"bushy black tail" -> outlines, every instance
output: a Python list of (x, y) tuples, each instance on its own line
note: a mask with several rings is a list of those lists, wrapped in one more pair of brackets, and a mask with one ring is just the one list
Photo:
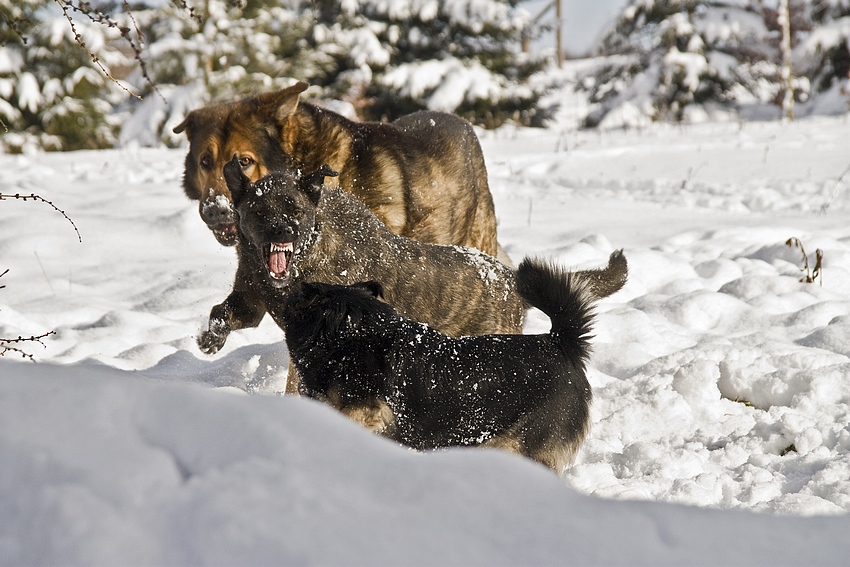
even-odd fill
[(571, 272), (546, 261), (538, 259), (525, 258), (519, 266), (516, 274), (517, 290), (527, 303), (541, 310), (551, 319), (552, 325), (551, 334), (557, 339), (561, 349), (575, 367), (583, 370), (590, 353), (590, 342), (594, 318), (593, 305), (597, 299), (591, 278), (584, 272)]

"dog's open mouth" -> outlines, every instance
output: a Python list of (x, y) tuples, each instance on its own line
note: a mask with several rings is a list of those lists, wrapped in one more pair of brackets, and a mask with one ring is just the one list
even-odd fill
[(264, 248), (264, 259), (270, 277), (277, 280), (284, 280), (288, 278), (290, 265), (292, 258), (294, 247), (292, 242), (270, 242)]
[(212, 228), (214, 235), (220, 244), (227, 246), (232, 246), (236, 244), (238, 238), (237, 225), (233, 222), (228, 224), (222, 224)]

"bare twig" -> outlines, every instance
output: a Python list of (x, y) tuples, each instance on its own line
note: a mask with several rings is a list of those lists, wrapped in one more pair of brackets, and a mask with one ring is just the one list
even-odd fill
[(152, 90), (158, 94), (162, 100), (167, 102), (164, 96), (153, 81), (149, 74), (146, 62), (142, 55), (142, 50), (144, 46), (144, 35), (140, 30), (127, 0), (123, 0), (123, 6), (135, 30), (138, 44), (134, 43), (133, 39), (129, 36), (129, 28), (121, 27), (118, 28), (129, 44), (134, 52), (134, 58), (139, 64), (142, 75), (146, 82), (151, 86)]
[(850, 164), (839, 176), (836, 180), (831, 191), (826, 201), (821, 206), (820, 213), (825, 214), (830, 206), (833, 199), (837, 196), (839, 188), (844, 180), (844, 179), (850, 172)]
[(820, 284), (822, 287), (822, 275), (821, 273), (823, 256), (823, 252), (821, 249), (817, 248), (815, 252), (816, 256), (816, 262), (811, 274), (811, 281), (810, 283), (817, 279), (820, 275)]
[(2, 12), (3, 19), (4, 19), (9, 29), (13, 31), (18, 37), (22, 42), (25, 46), (27, 43), (27, 38), (23, 34), (22, 29), (22, 24), (27, 23), (31, 24), (32, 23), (28, 18), (24, 17), (16, 18), (12, 19), (4, 12)]
[[(41, 340), (50, 335), (55, 334), (54, 330), (43, 334), (27, 337), (19, 336), (16, 338), (4, 338), (0, 337), (0, 356), (4, 356), (8, 352), (19, 354), (24, 358), (27, 358), (34, 362), (34, 357), (18, 346), (13, 346), (26, 342), (36, 342), (47, 348)], [(6, 268), (0, 275), (1, 278), (10, 271)], [(5, 285), (0, 285), (0, 289), (5, 288)]]
[(16, 199), (24, 201), (33, 200), (45, 203), (64, 216), (72, 226), (77, 234), (79, 242), (82, 242), (81, 234), (73, 221), (65, 212), (57, 207), (53, 202), (49, 201), (34, 193), (28, 195), (14, 194), (6, 194), (0, 193), (0, 201), (8, 199)]
[(180, 0), (181, 7), (189, 12), (189, 18), (197, 21), (199, 28), (203, 26), (203, 17), (199, 14), (195, 14), (195, 7), (189, 6), (186, 0)]
[(134, 93), (127, 88), (116, 79), (112, 75), (102, 64), (99, 57), (90, 50), (77, 30), (72, 17), (69, 12), (69, 8), (82, 13), (86, 15), (94, 21), (98, 21), (93, 13), (96, 12), (107, 19), (103, 21), (110, 21), (107, 16), (98, 11), (94, 11), (87, 3), (82, 3), (78, 6), (74, 5), (72, 1), (68, 0), (54, 0), (60, 7), (71, 28), (76, 43), (88, 53), (92, 60), (98, 67), (105, 76), (127, 93), (137, 99), (141, 100), (141, 96)]
[(790, 247), (795, 247), (799, 248), (802, 254), (803, 262), (803, 267), (801, 271), (805, 272), (805, 276), (798, 281), (813, 284), (819, 277), (821, 287), (823, 283), (822, 269), (823, 251), (817, 247), (815, 253), (816, 259), (814, 268), (810, 270), (808, 257), (801, 241), (797, 237), (792, 237), (787, 240), (785, 244)]
[(55, 331), (50, 331), (40, 335), (36, 335), (28, 337), (19, 336), (13, 339), (4, 338), (0, 338), (0, 356), (4, 356), (8, 352), (19, 354), (23, 358), (25, 358), (35, 362), (33, 355), (28, 353), (21, 348), (13, 345), (28, 342), (35, 342), (40, 344), (46, 349), (46, 345), (41, 340), (51, 335), (55, 334)]

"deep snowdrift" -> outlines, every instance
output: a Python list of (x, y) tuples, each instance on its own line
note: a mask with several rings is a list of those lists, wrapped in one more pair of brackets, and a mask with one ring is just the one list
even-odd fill
[(0, 387), (0, 453), (4, 464), (0, 484), (0, 555), (1, 564), (160, 565), (531, 565), (536, 564), (723, 565), (842, 564), (850, 551), (850, 518), (793, 518), (737, 512), (722, 512), (665, 504), (609, 501), (580, 495), (540, 465), (491, 450), (457, 450), (425, 455), (402, 449), (363, 430), (330, 409), (305, 399), (239, 395), (186, 384), (165, 384), (136, 377), (119, 370), (82, 365), (28, 365), (3, 361)]

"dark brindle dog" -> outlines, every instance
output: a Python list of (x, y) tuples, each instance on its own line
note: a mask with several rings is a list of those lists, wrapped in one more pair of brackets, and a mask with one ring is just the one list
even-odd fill
[[(304, 176), (293, 170), (276, 171), (253, 184), (242, 172), (237, 156), (225, 165), (224, 174), (234, 200), (239, 221), (238, 264), (233, 290), (224, 302), (211, 309), (208, 331), (203, 332), (198, 342), (204, 352), (213, 353), (221, 349), (230, 331), (258, 325), (267, 311), (280, 326), (282, 301), (294, 282), (315, 281), (345, 285), (368, 280), (382, 281), (387, 301), (404, 314), (451, 336), (521, 332), (526, 303), (516, 290), (514, 270), (475, 249), (428, 244), (394, 234), (360, 202), (339, 189), (323, 187), (323, 179), (336, 173), (326, 167)], [(623, 287), (627, 276), (627, 262), (621, 252), (614, 252), (606, 269), (579, 272), (591, 283), (595, 297), (605, 297)], [(295, 379), (287, 383), (288, 393), (296, 387)]]
[(545, 263), (525, 259), (516, 272), (517, 292), (530, 304), (544, 311), (553, 321), (549, 335), (490, 335), (453, 338), (399, 315), (391, 306), (379, 300), (380, 284), (373, 282), (346, 287), (319, 283), (303, 283), (285, 299), (282, 315), (290, 356), (300, 376), (300, 394), (324, 401), (363, 425), (401, 443), (420, 450), (457, 446), (483, 445), (501, 448), (535, 459), (561, 475), (584, 438), (588, 427), (591, 389), (585, 375), (592, 321), (592, 299), (587, 281)]
[(237, 230), (231, 195), (222, 175), (224, 164), (236, 154), (243, 172), (252, 182), (283, 167), (314, 171), (326, 163), (340, 174), (329, 182), (356, 196), (395, 233), (426, 242), (471, 246), (495, 257), (500, 251), (496, 237), (496, 219), (483, 156), (476, 134), (468, 122), (453, 115), (436, 112), (418, 112), (389, 123), (357, 123), (333, 112), (299, 100), (299, 96), (309, 85), (300, 82), (279, 92), (262, 94), (234, 102), (211, 105), (191, 112), (181, 124), (174, 128), (175, 133), (186, 132), (190, 145), (186, 159), (183, 184), (187, 196), (200, 201), (200, 215), (222, 245), (235, 245)]

